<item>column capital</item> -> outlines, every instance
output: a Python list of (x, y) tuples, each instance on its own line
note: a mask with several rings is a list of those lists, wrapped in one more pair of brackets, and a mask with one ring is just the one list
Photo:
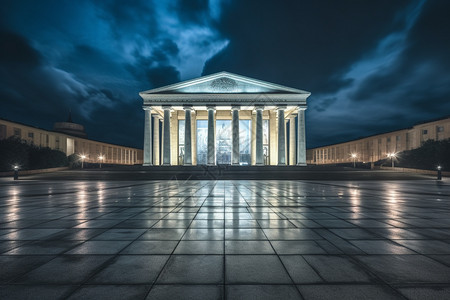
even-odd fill
[(165, 110), (171, 110), (172, 108), (172, 106), (170, 105), (162, 105), (162, 109)]
[(232, 105), (231, 110), (233, 111), (234, 110), (238, 110), (239, 111), (241, 107), (240, 105)]
[(186, 111), (187, 110), (193, 110), (193, 106), (191, 105), (183, 105), (183, 109)]
[(206, 107), (208, 111), (210, 110), (214, 110), (215, 111), (216, 110), (216, 106), (214, 105), (207, 105)]
[(264, 110), (264, 105), (254, 105), (254, 110)]
[(276, 109), (279, 110), (286, 110), (287, 109), (287, 105), (277, 105)]
[(152, 107), (151, 106), (147, 106), (145, 104), (142, 108), (144, 109), (142, 110), (151, 111), (152, 109)]
[(298, 105), (297, 110), (303, 110), (303, 111), (307, 109), (307, 107), (305, 106), (299, 106)]

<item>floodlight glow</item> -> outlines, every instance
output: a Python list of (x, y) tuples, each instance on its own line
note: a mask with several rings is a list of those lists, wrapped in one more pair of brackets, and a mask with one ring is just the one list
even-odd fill
[(14, 167), (14, 170), (18, 170), (19, 168), (19, 166), (18, 165), (14, 165), (13, 169)]
[(439, 165), (438, 167), (437, 165), (437, 170), (441, 170), (442, 167)]

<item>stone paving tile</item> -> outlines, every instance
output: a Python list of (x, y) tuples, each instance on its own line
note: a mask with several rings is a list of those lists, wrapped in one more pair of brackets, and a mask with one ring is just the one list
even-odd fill
[(54, 256), (10, 256), (12, 255), (6, 256), (1, 255), (0, 258), (0, 283), (7, 283), (13, 280), (17, 277), (26, 273), (46, 263), (54, 258)]
[(377, 300), (381, 299), (386, 300), (405, 299), (387, 286), (373, 285), (299, 285), (298, 287), (302, 295), (305, 300), (311, 300), (315, 299), (319, 300), (350, 299), (358, 299)]
[(66, 254), (78, 254), (82, 255), (97, 254), (115, 254), (119, 252), (124, 248), (130, 244), (130, 241), (115, 241), (110, 240), (106, 241), (87, 241), (71, 250), (66, 252)]
[(165, 255), (119, 255), (103, 269), (92, 278), (89, 281), (90, 284), (153, 284), (167, 260), (169, 256)]
[(434, 299), (450, 299), (450, 287), (446, 286), (435, 286), (433, 287), (401, 287), (397, 290), (406, 297), (411, 300)]
[(419, 255), (372, 255), (370, 256), (357, 256), (356, 258), (366, 265), (372, 271), (389, 283), (393, 284), (406, 283), (450, 283), (450, 268), (431, 259), (425, 256)]
[(232, 240), (225, 242), (225, 254), (275, 254), (275, 253), (271, 245), (268, 241), (250, 240), (252, 241), (240, 241)]
[(65, 295), (70, 294), (68, 293), (76, 289), (74, 286), (66, 285), (0, 285), (0, 299), (17, 299), (24, 300), (47, 299), (63, 299)]
[(292, 281), (288, 275), (279, 258), (275, 255), (227, 255), (225, 259), (225, 283), (230, 284), (292, 284)]
[(143, 254), (141, 255), (150, 254), (160, 255), (165, 254), (171, 254), (174, 250), (178, 243), (177, 241), (144, 241), (138, 240), (140, 241), (135, 241), (121, 251), (120, 254)]
[(157, 284), (223, 284), (223, 256), (219, 255), (172, 255), (162, 271), (157, 281)]
[(303, 299), (298, 291), (294, 285), (228, 285), (226, 288), (226, 293), (227, 299), (238, 300), (256, 299), (261, 300), (273, 300), (282, 299), (299, 300)]
[(220, 255), (224, 253), (224, 245), (223, 241), (208, 240), (204, 241), (199, 241), (181, 240), (175, 250), (174, 254), (213, 254)]
[(318, 255), (320, 256), (305, 255), (303, 257), (320, 276), (327, 282), (370, 282), (374, 280), (374, 277), (369, 274), (365, 269), (346, 256), (332, 256), (330, 255), (326, 256)]
[(223, 287), (215, 285), (155, 285), (151, 290), (146, 299), (150, 300), (155, 299), (162, 300), (185, 299), (219, 300), (223, 298)]
[(271, 241), (271, 243), (278, 255), (289, 254), (325, 254), (327, 253), (323, 248), (319, 246), (316, 241)]
[(65, 255), (57, 257), (49, 262), (31, 271), (15, 281), (15, 283), (28, 284), (78, 284), (83, 282), (95, 273), (96, 270), (112, 256), (88, 255)]
[(298, 255), (287, 255), (285, 256), (280, 256), (281, 260), (286, 268), (294, 283), (298, 284), (317, 283), (321, 283), (325, 281), (320, 276), (306, 260), (302, 256)]
[(396, 240), (395, 242), (411, 249), (421, 254), (450, 254), (450, 244), (448, 240), (443, 241), (429, 240)]
[(41, 241), (31, 242), (21, 246), (15, 248), (9, 251), (4, 253), (4, 255), (50, 255), (59, 254), (65, 252), (69, 249), (72, 248), (81, 243), (81, 241), (77, 241), (52, 240), (48, 241)]
[(353, 240), (349, 242), (354, 245), (368, 254), (414, 254), (417, 253), (407, 248), (388, 240)]

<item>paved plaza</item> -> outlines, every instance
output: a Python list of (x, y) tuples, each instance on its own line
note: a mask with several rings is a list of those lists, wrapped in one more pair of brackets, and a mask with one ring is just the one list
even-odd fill
[(0, 299), (393, 299), (450, 299), (450, 180), (439, 181), (430, 179), (403, 181), (178, 181), (87, 181), (65, 180), (56, 181), (0, 179)]

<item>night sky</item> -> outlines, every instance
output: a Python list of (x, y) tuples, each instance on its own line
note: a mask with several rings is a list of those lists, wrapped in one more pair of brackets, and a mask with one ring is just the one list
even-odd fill
[(142, 147), (144, 114), (138, 92), (220, 71), (225, 71), (309, 91), (307, 118), (307, 148), (339, 142), (411, 126), (415, 123), (450, 115), (450, 0), (415, 1), (405, 0), (349, 1), (323, 0), (306, 1), (222, 0), (151, 1), (23, 0), (3, 0), (0, 10), (0, 117), (48, 129), (57, 121), (65, 121), (71, 109), (74, 122), (83, 124), (92, 139), (138, 147)]

